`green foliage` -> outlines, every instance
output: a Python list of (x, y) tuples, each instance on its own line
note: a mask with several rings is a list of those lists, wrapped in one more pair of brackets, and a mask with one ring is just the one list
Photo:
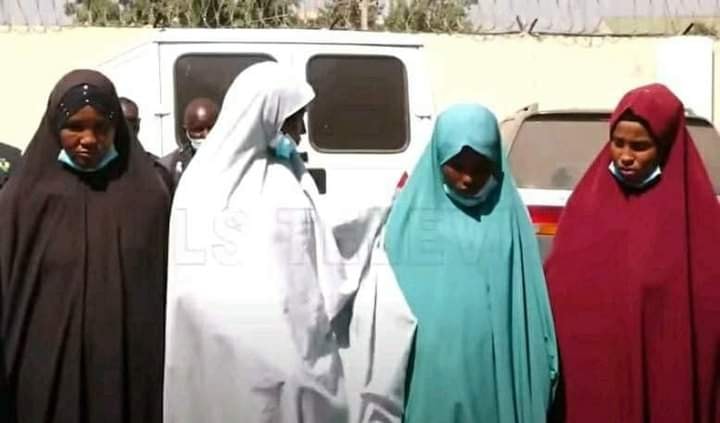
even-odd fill
[[(368, 30), (385, 30), (399, 32), (464, 32), (470, 30), (470, 26), (467, 21), (466, 0), (393, 0), (389, 13), (384, 18), (382, 9), (376, 0), (368, 0)], [(362, 29), (361, 14), (361, 0), (331, 0), (312, 22), (313, 26), (328, 28), (357, 29)]]
[[(362, 0), (331, 0), (313, 19), (301, 20), (297, 14), (297, 0), (119, 0), (85, 0), (79, 3), (68, 3), (67, 12), (80, 24), (96, 26), (200, 27), (205, 28), (241, 27), (246, 28), (302, 27), (308, 26), (341, 29), (362, 29)], [(469, 29), (466, 17), (466, 0), (395, 0), (387, 17), (383, 18), (383, 12), (377, 0), (367, 0), (367, 22), (369, 30), (386, 30), (402, 32), (463, 32)]]
[(111, 0), (86, 0), (81, 3), (69, 5), (67, 12), (79, 23), (96, 26), (141, 26), (168, 27), (195, 27), (214, 28), (233, 27), (256, 28), (296, 26), (299, 22), (295, 12), (295, 0), (139, 0), (129, 1), (119, 4)]
[(467, 21), (467, 4), (465, 0), (414, 0), (410, 1), (400, 0), (394, 0), (393, 8), (385, 21), (385, 26), (388, 30), (402, 32), (464, 32), (469, 30), (470, 26)]
[[(335, 0), (327, 3), (324, 8), (319, 11), (318, 17), (311, 21), (312, 26), (325, 28), (342, 29), (362, 29), (361, 14), (361, 9), (362, 5), (361, 0)], [(382, 29), (380, 22), (380, 9), (377, 0), (368, 0), (368, 30), (377, 30)]]

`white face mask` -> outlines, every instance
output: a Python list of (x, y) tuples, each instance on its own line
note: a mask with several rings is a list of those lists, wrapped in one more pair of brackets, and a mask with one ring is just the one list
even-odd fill
[(197, 138), (191, 137), (188, 131), (186, 131), (186, 137), (190, 143), (193, 148), (193, 149), (197, 150), (201, 145), (205, 139), (206, 138)]
[(486, 201), (489, 196), (495, 189), (498, 185), (498, 182), (494, 175), (490, 175), (483, 187), (475, 194), (471, 196), (465, 196), (458, 193), (452, 188), (445, 183), (443, 184), (443, 188), (447, 196), (464, 207), (475, 207)]

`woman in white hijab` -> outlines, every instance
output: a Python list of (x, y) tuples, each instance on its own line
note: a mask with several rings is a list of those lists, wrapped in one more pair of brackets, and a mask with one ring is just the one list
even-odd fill
[[(218, 121), (181, 180), (174, 201), (171, 219), (165, 373), (165, 421), (174, 423), (283, 422), (338, 423), (374, 419), (380, 416), (390, 421), (400, 421), (403, 404), (405, 371), (415, 323), (392, 275), (368, 266), (374, 240), (387, 210), (371, 212), (337, 231), (345, 234), (344, 238), (325, 228), (314, 205), (315, 187), (294, 149), (304, 131), (303, 114), (315, 95), (311, 87), (274, 62), (252, 66), (238, 76), (228, 90)], [(352, 309), (352, 323), (341, 324)], [(350, 345), (341, 352), (340, 345), (349, 338)], [(389, 341), (373, 341), (377, 335)]]

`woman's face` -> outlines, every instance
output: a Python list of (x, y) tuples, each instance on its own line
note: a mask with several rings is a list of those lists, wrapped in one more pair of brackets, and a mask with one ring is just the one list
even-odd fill
[(115, 127), (109, 119), (95, 110), (92, 106), (85, 106), (67, 119), (60, 131), (60, 141), (63, 148), (76, 164), (84, 168), (92, 168), (97, 166), (114, 143), (115, 137)]
[(493, 171), (494, 165), (489, 159), (468, 147), (464, 147), (461, 152), (454, 156), (443, 165), (442, 169), (445, 181), (450, 187), (460, 194), (466, 196), (471, 196), (478, 193), (486, 183)]
[(300, 143), (302, 135), (306, 134), (306, 128), (304, 122), (304, 116), (307, 111), (303, 108), (285, 120), (281, 132), (289, 136), (294, 140), (296, 144)]
[(642, 124), (638, 122), (625, 120), (622, 120), (617, 123), (612, 133), (610, 144), (610, 151), (613, 162), (618, 170), (628, 182), (638, 184), (645, 180), (655, 168), (658, 164), (660, 159), (657, 143)]

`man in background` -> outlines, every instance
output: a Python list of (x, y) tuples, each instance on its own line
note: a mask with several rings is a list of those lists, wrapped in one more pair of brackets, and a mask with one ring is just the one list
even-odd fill
[[(120, 97), (119, 100), (123, 114), (132, 133), (137, 137), (140, 129), (139, 107), (134, 101), (126, 97)], [(163, 182), (171, 192), (174, 190), (174, 182), (170, 173), (160, 161), (158, 157), (148, 151), (146, 151), (147, 156), (152, 160)]]
[(182, 174), (205, 139), (217, 120), (219, 109), (215, 102), (207, 98), (196, 98), (189, 102), (185, 109), (183, 116), (183, 128), (185, 131), (185, 139), (181, 141), (180, 147), (168, 155), (160, 159), (160, 163), (173, 175), (173, 179), (176, 187)]
[(124, 97), (119, 98), (122, 110), (129, 127), (137, 138), (140, 128), (139, 108), (136, 103), (132, 100), (128, 98)]

